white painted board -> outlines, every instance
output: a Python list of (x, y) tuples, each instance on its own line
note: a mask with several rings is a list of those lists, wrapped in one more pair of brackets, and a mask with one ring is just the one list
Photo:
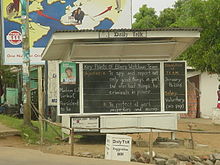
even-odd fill
[(124, 135), (107, 134), (106, 137), (105, 155), (105, 159), (112, 160), (126, 161), (130, 161), (131, 155), (131, 148), (132, 138), (128, 136)]

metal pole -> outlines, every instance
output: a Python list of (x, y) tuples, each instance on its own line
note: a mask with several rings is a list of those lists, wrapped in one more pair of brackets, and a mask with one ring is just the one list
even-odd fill
[(24, 114), (24, 124), (27, 125), (31, 125), (31, 118), (30, 99), (30, 53), (29, 34), (29, 0), (21, 0), (21, 17), (22, 23), (21, 27), (22, 33), (22, 43), (23, 61), (22, 67), (23, 75), (23, 96)]
[(150, 159), (150, 163), (152, 163), (153, 159), (153, 134), (152, 129), (150, 129), (149, 138), (149, 153)]
[(43, 95), (42, 80), (42, 66), (38, 66), (38, 99), (39, 115), (40, 128), (41, 136), (41, 144), (43, 144), (44, 128), (44, 123), (43, 119), (44, 115), (43, 100)]
[[(48, 113), (49, 109), (48, 104), (48, 62), (46, 59), (45, 63), (44, 78), (44, 99), (45, 97), (44, 102), (44, 106), (45, 104), (44, 109), (45, 109), (44, 112), (45, 118), (48, 119)], [(44, 122), (44, 124), (45, 128), (44, 126), (45, 131), (48, 131), (48, 123), (46, 122)]]

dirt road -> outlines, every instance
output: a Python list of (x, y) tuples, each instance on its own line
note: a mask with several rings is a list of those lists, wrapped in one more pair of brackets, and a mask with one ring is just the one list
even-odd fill
[(89, 158), (91, 159), (79, 157), (75, 157), (60, 155), (47, 154), (36, 150), (25, 149), (8, 147), (0, 147), (0, 164), (3, 165), (53, 165), (74, 165), (72, 164), (79, 165), (113, 165), (111, 164), (118, 165), (140, 165), (139, 163), (129, 162), (115, 161), (99, 159), (95, 159)]
[[(153, 147), (154, 152), (165, 154), (172, 157), (175, 153), (195, 155), (204, 155), (213, 153), (220, 152), (220, 135), (197, 134), (193, 134), (194, 139), (197, 144), (202, 144), (194, 150), (184, 147), (172, 148), (167, 148)], [(20, 137), (16, 136), (14, 137), (0, 138), (0, 147), (4, 146), (5, 147), (14, 147), (23, 148), (40, 149), (47, 153), (52, 153), (56, 154), (69, 155), (70, 151), (70, 145), (66, 143), (67, 144), (55, 145), (45, 145), (41, 148), (36, 145), (28, 145), (23, 142)], [(188, 124), (193, 124), (193, 130), (198, 131), (220, 131), (220, 125), (216, 125), (212, 124), (211, 120), (207, 119), (182, 119), (178, 121), (178, 129), (183, 130), (188, 130)], [(100, 154), (104, 154), (104, 148), (105, 150), (104, 142), (99, 142), (95, 143), (75, 143), (74, 148), (75, 146), (75, 154), (88, 152), (95, 155)], [(148, 132), (143, 134), (138, 134), (131, 135), (133, 139), (137, 139), (137, 137), (141, 135), (142, 138), (148, 142), (149, 136)], [(148, 147), (138, 147), (135, 145), (133, 145), (132, 148), (133, 153), (137, 151), (142, 152), (148, 150)], [(190, 138), (190, 135), (187, 133), (177, 133), (176, 136), (179, 139)], [(160, 137), (170, 137), (170, 133), (160, 133)], [(154, 138), (155, 140), (159, 133), (154, 133)]]

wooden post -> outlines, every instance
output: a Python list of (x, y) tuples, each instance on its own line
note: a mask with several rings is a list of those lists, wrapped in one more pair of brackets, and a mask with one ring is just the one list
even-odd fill
[(71, 133), (70, 138), (71, 136), (71, 156), (74, 156), (74, 128), (72, 128), (70, 132)]
[(191, 139), (192, 143), (192, 149), (196, 148), (194, 146), (194, 141), (192, 131), (192, 124), (187, 125), (189, 126), (190, 134)]
[(43, 101), (43, 94), (42, 90), (43, 92), (42, 88), (43, 90), (42, 83), (42, 66), (38, 66), (38, 102), (39, 112), (39, 116), (40, 128), (41, 140), (40, 138), (41, 145), (43, 144), (44, 140), (43, 135), (44, 137), (44, 123), (43, 118), (44, 114)]
[(153, 150), (152, 152), (153, 146), (153, 134), (152, 129), (150, 129), (149, 138), (149, 150), (150, 160), (150, 164), (152, 162), (153, 158)]
[(171, 132), (171, 140), (175, 140), (176, 138), (176, 133), (175, 132)]

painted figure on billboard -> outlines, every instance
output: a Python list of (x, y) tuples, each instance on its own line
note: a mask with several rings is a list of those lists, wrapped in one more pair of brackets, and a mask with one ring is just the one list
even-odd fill
[(121, 12), (122, 11), (121, 6), (121, 0), (116, 0), (116, 8), (115, 9), (119, 12)]
[(9, 15), (14, 12), (15, 12), (17, 16), (19, 12), (19, 8), (20, 0), (13, 0), (13, 2), (8, 5), (6, 9), (7, 13), (7, 15)]
[(83, 20), (85, 14), (81, 9), (80, 7), (78, 8), (77, 9), (73, 11), (72, 15), (76, 21), (76, 23), (82, 24), (82, 20)]

